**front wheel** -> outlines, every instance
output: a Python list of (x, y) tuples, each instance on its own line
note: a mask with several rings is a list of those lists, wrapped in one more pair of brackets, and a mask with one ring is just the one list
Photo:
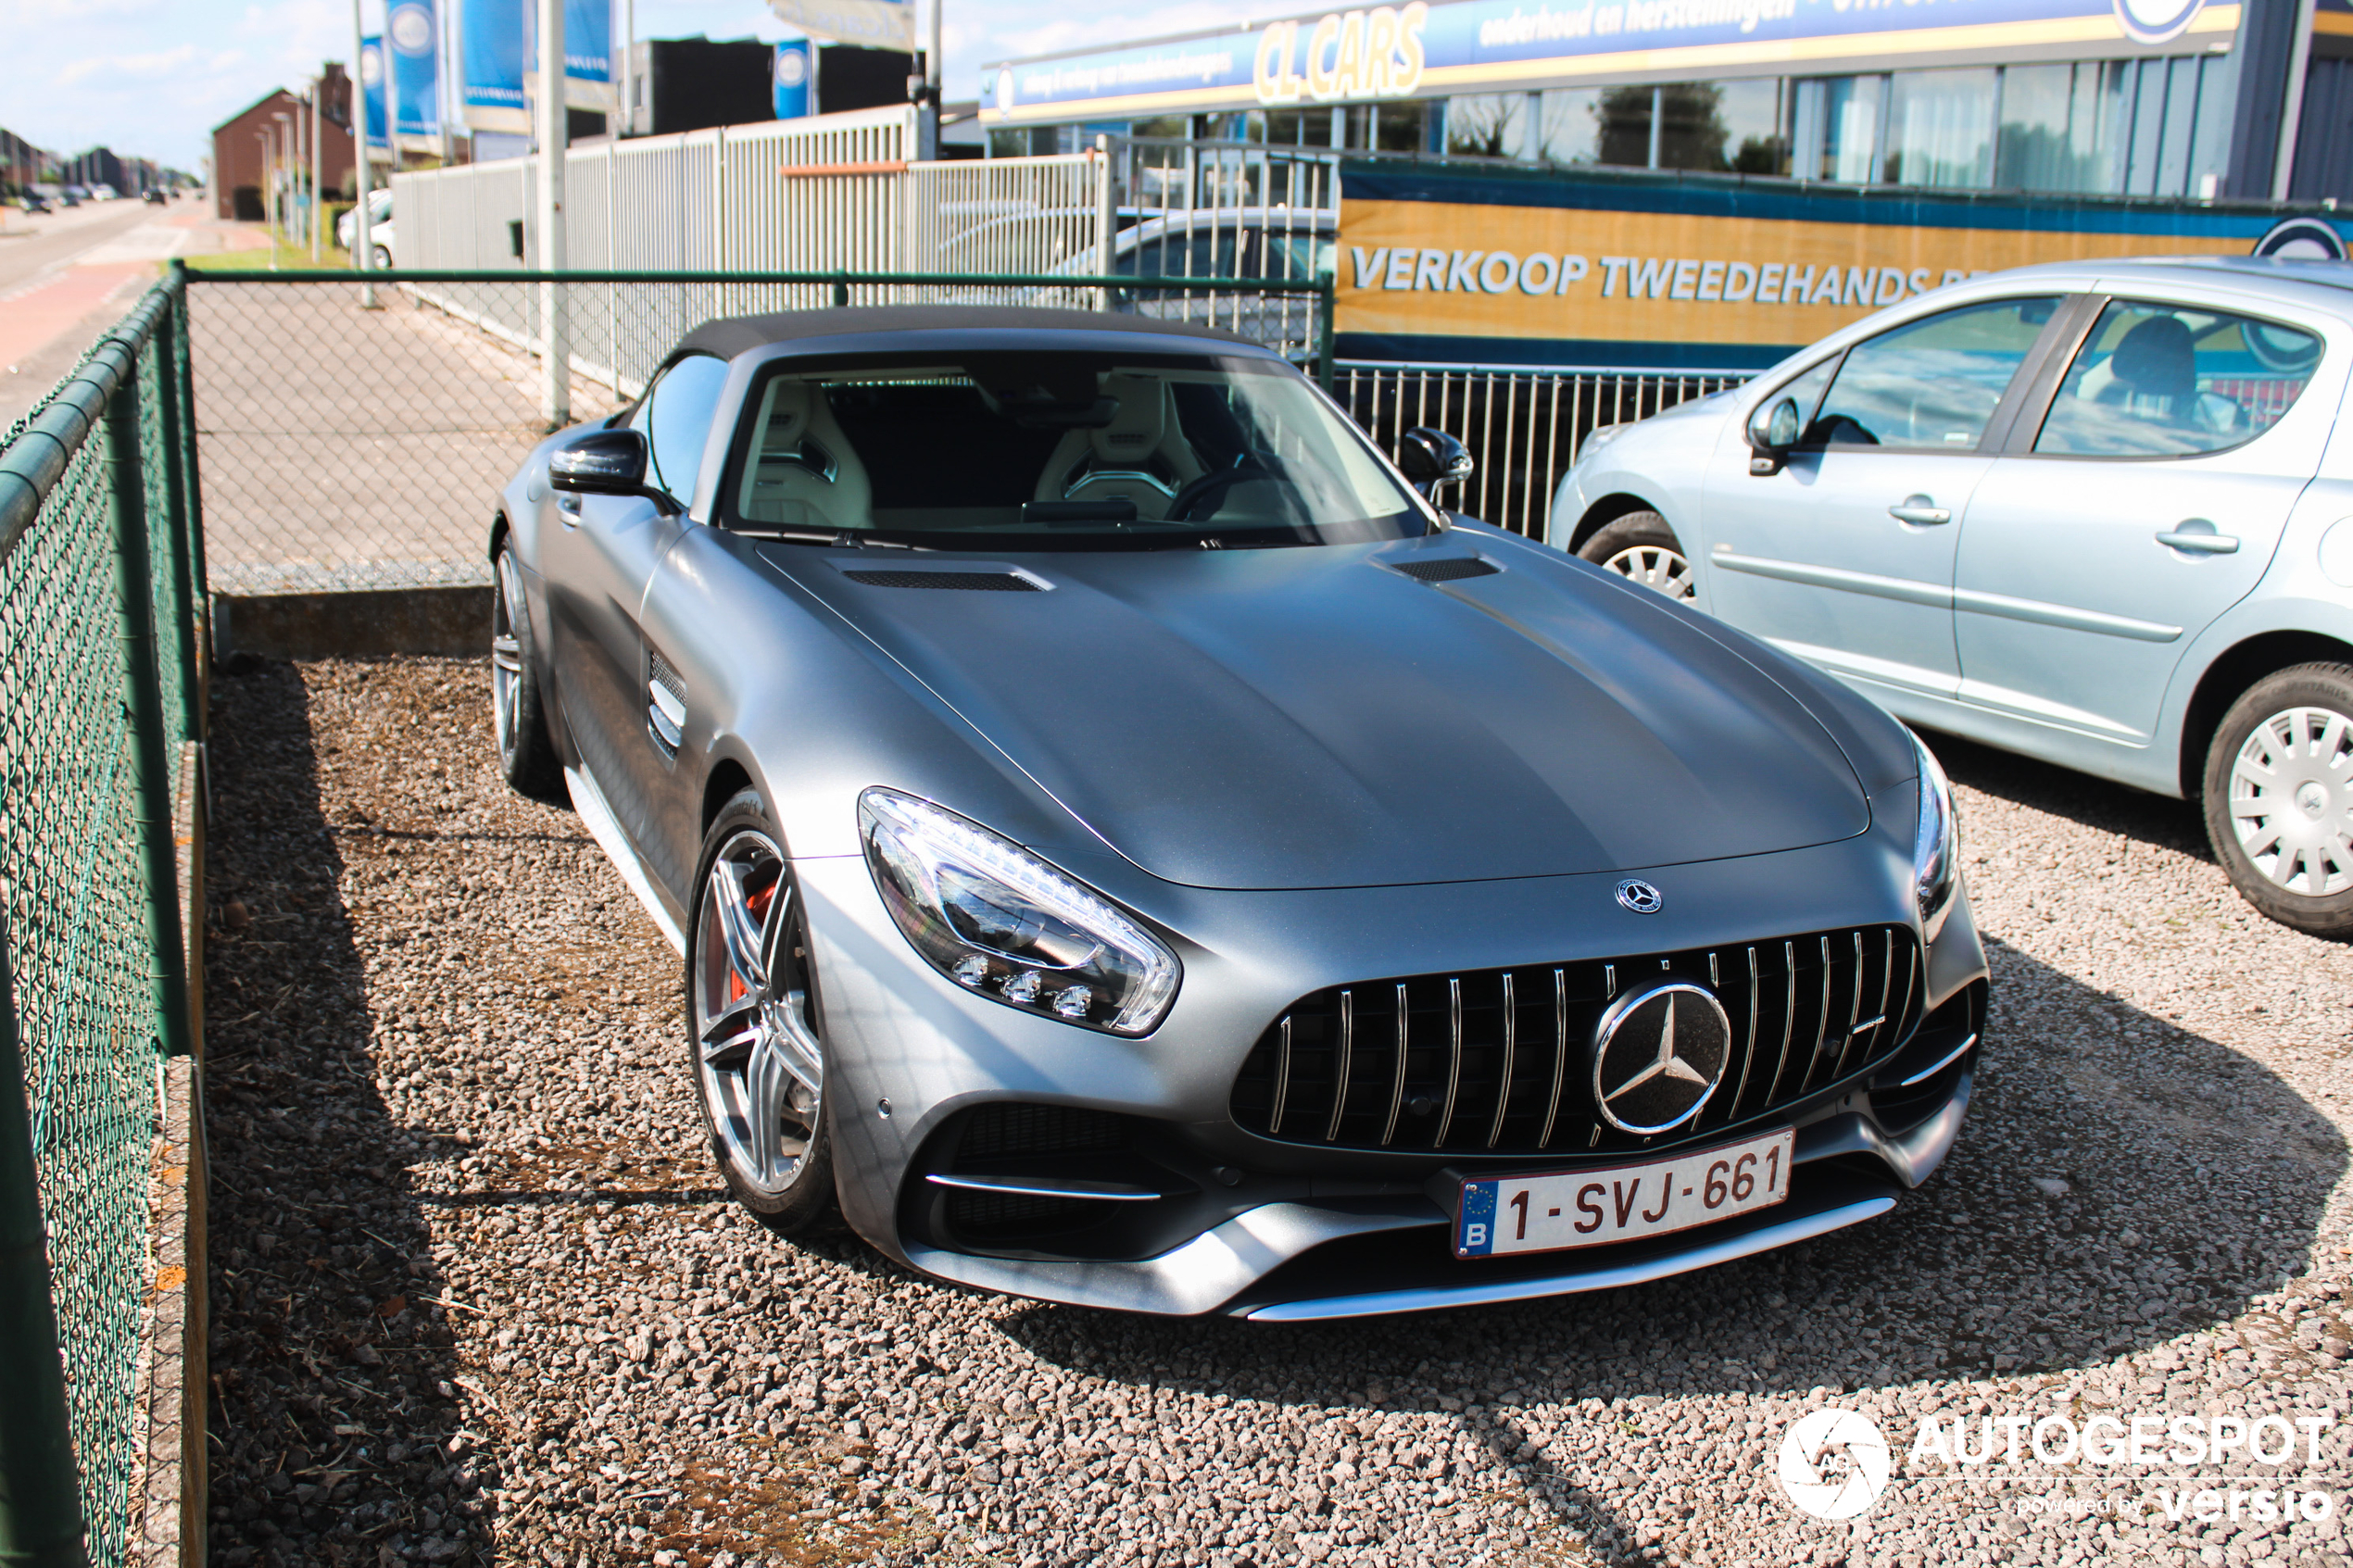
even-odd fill
[(1692, 565), (1674, 532), (1659, 513), (1644, 510), (1622, 515), (1596, 532), (1576, 551), (1579, 557), (1683, 603), (1696, 596)]
[(535, 799), (559, 803), (564, 798), (561, 768), (549, 739), (530, 633), (530, 619), (522, 581), (510, 546), (503, 542), (495, 558), (491, 626), (492, 684), (494, 731), (501, 773), (514, 789)]
[(392, 253), (383, 245), (372, 246), (372, 264), (374, 269), (380, 270), (390, 270), (394, 269), (394, 262)]
[(2353, 666), (2311, 663), (2281, 671), (2251, 686), (2226, 712), (2208, 749), (2202, 804), (2212, 849), (2244, 898), (2269, 918), (2311, 935), (2334, 937), (2353, 934)]
[(775, 830), (758, 794), (747, 788), (723, 806), (706, 838), (686, 963), (689, 1043), (705, 1130), (726, 1185), (736, 1199), (784, 1235), (801, 1234), (825, 1226), (837, 1210), (824, 1088), (826, 1062), (805, 909)]

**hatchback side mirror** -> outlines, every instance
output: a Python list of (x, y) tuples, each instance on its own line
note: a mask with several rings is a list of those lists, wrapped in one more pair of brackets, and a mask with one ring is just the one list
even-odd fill
[(626, 428), (594, 430), (550, 455), (549, 483), (552, 489), (574, 493), (643, 497), (653, 501), (665, 515), (677, 515), (686, 509), (666, 492), (646, 483), (649, 450), (642, 432)]
[(1463, 443), (1449, 433), (1430, 427), (1415, 427), (1403, 433), (1398, 451), (1398, 467), (1414, 489), (1427, 499), (1434, 499), (1437, 488), (1468, 480), (1477, 466)]
[(1801, 434), (1801, 414), (1794, 398), (1782, 397), (1759, 409), (1751, 419), (1747, 435), (1753, 451), (1749, 470), (1752, 476), (1769, 477), (1782, 470), (1790, 449), (1795, 445)]

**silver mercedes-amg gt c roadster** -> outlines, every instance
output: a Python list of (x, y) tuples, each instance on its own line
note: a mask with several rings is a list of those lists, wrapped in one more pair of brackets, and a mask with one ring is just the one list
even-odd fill
[(1448, 436), (1411, 432), (1395, 465), (1278, 356), (1228, 334), (1118, 314), (907, 306), (717, 320), (688, 333), (635, 407), (542, 443), (500, 495), (492, 533), (494, 689), (500, 764), (518, 788), (572, 801), (683, 959), (687, 1036), (712, 1154), (736, 1198), (786, 1234), (843, 1220), (881, 1250), (929, 1273), (996, 1292), (1139, 1311), (1298, 1321), (1522, 1298), (1637, 1283), (1775, 1248), (1879, 1216), (1938, 1167), (1963, 1121), (1986, 1009), (1987, 966), (1958, 872), (1951, 797), (1934, 761), (1902, 726), (1828, 676), (1627, 580), (1434, 506), (1428, 494), (1468, 466)]

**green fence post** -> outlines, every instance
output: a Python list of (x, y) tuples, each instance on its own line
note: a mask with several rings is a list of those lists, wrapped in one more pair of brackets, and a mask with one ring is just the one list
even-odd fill
[(155, 357), (162, 450), (160, 458), (164, 488), (169, 556), (175, 591), (171, 652), (180, 669), (181, 735), (191, 741), (200, 738), (203, 697), (197, 683), (195, 582), (190, 558), (185, 475), (183, 471), (182, 397), (177, 371), (179, 330), (175, 310), (160, 313), (145, 353)]
[[(208, 571), (206, 562), (198, 444), (193, 379), (191, 275), (182, 257), (170, 260), (174, 281), (172, 368), (178, 389), (182, 448), (180, 456), (185, 508), (186, 547), (194, 632), (203, 659), (208, 660), (211, 646)], [(191, 734), (201, 740), (204, 732), (199, 728)]]
[(850, 302), (849, 274), (841, 273), (835, 277), (832, 292), (832, 304), (837, 307), (846, 307)]
[(81, 1568), (86, 1562), (79, 1481), (71, 1442), (60, 1341), (52, 1297), (21, 1050), (4, 928), (0, 928), (0, 1564), (9, 1568)]
[(1336, 275), (1331, 272), (1319, 275), (1317, 297), (1319, 316), (1317, 362), (1317, 382), (1320, 389), (1328, 395), (1333, 393), (1335, 385), (1335, 338)]
[(146, 872), (145, 923), (157, 1043), (167, 1056), (193, 1054), (183, 947), (181, 932), (171, 793), (175, 759), (167, 755), (154, 630), (145, 508), (141, 461), (137, 380), (134, 364), (107, 403), (101, 432), (114, 536), (128, 718), (133, 765), (134, 815)]

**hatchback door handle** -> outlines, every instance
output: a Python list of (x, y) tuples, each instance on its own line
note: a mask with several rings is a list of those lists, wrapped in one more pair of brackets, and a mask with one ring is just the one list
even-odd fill
[(2158, 533), (2155, 537), (2159, 544), (2177, 549), (2197, 553), (2221, 555), (2235, 553), (2241, 547), (2238, 537), (2209, 532), (2190, 532), (2170, 531)]
[(1918, 525), (1940, 525), (1949, 523), (1952, 518), (1951, 509), (1935, 506), (1931, 495), (1916, 494), (1906, 497), (1904, 503), (1888, 508), (1889, 515), (1902, 521)]

